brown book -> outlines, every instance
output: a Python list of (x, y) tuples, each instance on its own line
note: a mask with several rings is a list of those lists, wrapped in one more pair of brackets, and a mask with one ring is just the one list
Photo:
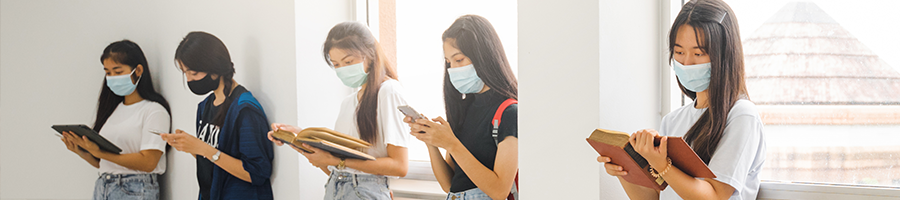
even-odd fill
[(366, 160), (374, 160), (376, 158), (363, 152), (372, 146), (370, 143), (335, 131), (327, 128), (316, 127), (312, 127), (301, 130), (296, 135), (288, 131), (277, 129), (273, 134), (273, 138), (302, 150), (308, 153), (312, 153), (312, 150), (302, 147), (301, 144), (305, 143), (309, 145), (329, 152), (338, 157), (345, 158), (352, 158)]
[[(667, 183), (660, 177), (655, 179), (649, 171), (650, 167), (649, 163), (640, 155), (636, 152), (628, 141), (630, 134), (622, 132), (600, 129), (596, 129), (586, 140), (598, 153), (611, 159), (610, 163), (622, 166), (624, 171), (629, 172), (623, 177), (627, 182), (658, 190), (662, 190), (667, 187)], [(668, 137), (667, 144), (667, 152), (668, 156), (672, 161), (672, 165), (690, 176), (704, 178), (714, 178), (716, 177), (707, 166), (691, 148), (681, 137)], [(658, 147), (661, 136), (655, 137), (655, 143)]]

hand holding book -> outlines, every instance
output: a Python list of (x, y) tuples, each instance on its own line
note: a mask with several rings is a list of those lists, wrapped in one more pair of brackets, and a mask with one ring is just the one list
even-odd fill
[[(267, 135), (268, 135), (268, 139), (277, 145), (280, 146), (284, 145), (286, 143), (274, 137), (273, 136), (274, 133), (280, 130), (286, 131), (292, 135), (292, 136), (289, 137), (293, 137), (302, 129), (298, 127), (290, 125), (278, 123), (272, 123), (271, 127), (272, 131), (269, 131)], [(302, 151), (296, 147), (293, 147), (299, 151)]]
[(273, 124), (274, 130), (268, 133), (269, 139), (278, 145), (287, 144), (291, 145), (295, 150), (306, 155), (318, 155), (317, 152), (329, 152), (334, 156), (340, 158), (350, 158), (366, 160), (375, 160), (375, 158), (363, 152), (374, 145), (354, 137), (327, 128), (319, 127), (311, 127), (297, 131), (298, 128), (289, 125), (279, 126), (279, 124)]
[(78, 147), (81, 151), (85, 151), (93, 155), (100, 151), (100, 149), (98, 145), (89, 139), (85, 136), (79, 136), (74, 133), (70, 131), (66, 131), (63, 135), (68, 142)]
[[(81, 154), (87, 154), (92, 156), (89, 151), (88, 151), (77, 144), (82, 143), (84, 138), (80, 137), (79, 137), (74, 133), (70, 131), (63, 131), (61, 134), (61, 139), (66, 145), (67, 149), (81, 156), (84, 156)], [(96, 146), (97, 145), (90, 141), (86, 141), (93, 145), (95, 148)]]
[[(604, 163), (607, 173), (614, 176), (619, 176), (631, 183), (661, 191), (666, 188), (667, 184), (661, 176), (652, 176), (651, 169), (664, 170), (658, 173), (664, 174), (665, 167), (675, 167), (687, 174), (694, 177), (709, 178), (715, 178), (715, 176), (684, 140), (679, 137), (661, 137), (653, 130), (643, 130), (631, 135), (627, 133), (601, 129), (596, 129), (586, 140), (600, 155), (597, 160)], [(671, 159), (672, 165), (670, 166), (668, 159)], [(666, 146), (662, 146), (664, 140)]]
[(299, 152), (306, 157), (310, 164), (314, 165), (313, 166), (321, 168), (329, 166), (337, 166), (341, 160), (339, 158), (326, 151), (320, 149), (304, 143), (300, 145), (303, 149), (307, 149), (309, 151), (303, 150)]
[(646, 159), (649, 164), (653, 169), (662, 170), (666, 169), (668, 165), (667, 156), (668, 145), (667, 143), (668, 137), (660, 137), (657, 131), (650, 129), (643, 129), (632, 134), (628, 141), (632, 144), (636, 152)]

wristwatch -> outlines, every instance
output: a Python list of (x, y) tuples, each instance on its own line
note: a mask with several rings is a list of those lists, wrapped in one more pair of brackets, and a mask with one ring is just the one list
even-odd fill
[(217, 151), (209, 160), (214, 163), (220, 158), (221, 151)]

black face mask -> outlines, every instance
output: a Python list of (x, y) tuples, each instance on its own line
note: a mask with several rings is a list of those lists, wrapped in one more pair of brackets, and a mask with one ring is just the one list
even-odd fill
[(215, 89), (219, 86), (218, 81), (214, 80), (211, 78), (211, 74), (207, 74), (203, 79), (192, 81), (187, 82), (188, 86), (191, 90), (194, 93), (198, 95), (202, 95), (206, 94)]

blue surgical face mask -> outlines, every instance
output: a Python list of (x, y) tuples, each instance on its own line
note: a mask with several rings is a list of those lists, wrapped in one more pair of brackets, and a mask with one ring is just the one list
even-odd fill
[(484, 82), (479, 78), (474, 67), (475, 66), (471, 64), (466, 66), (454, 68), (448, 68), (447, 70), (450, 80), (452, 84), (460, 93), (467, 94), (472, 93), (476, 93), (482, 90), (484, 86)]
[(334, 69), (337, 75), (344, 84), (349, 87), (356, 88), (361, 86), (367, 79), (367, 74), (364, 70), (363, 62), (355, 64), (346, 66)]
[(710, 82), (711, 68), (711, 63), (707, 63), (685, 66), (676, 60), (673, 60), (673, 67), (676, 75), (680, 83), (687, 89), (694, 92), (700, 92), (706, 90), (708, 87)]
[[(132, 82), (131, 75), (135, 72), (136, 68), (131, 73), (127, 75), (111, 76), (106, 76), (107, 85), (116, 95), (121, 96), (125, 96), (131, 94), (136, 88), (137, 84)], [(139, 83), (140, 77), (139, 77), (137, 82)]]

